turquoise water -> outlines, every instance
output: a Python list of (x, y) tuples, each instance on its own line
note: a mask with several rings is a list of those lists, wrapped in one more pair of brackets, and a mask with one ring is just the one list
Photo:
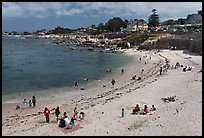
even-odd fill
[[(3, 37), (2, 40), (2, 95), (21, 92), (26, 92), (34, 90), (42, 90), (54, 88), (58, 88), (66, 86), (73, 86), (75, 81), (79, 81), (79, 84), (83, 84), (100, 79), (106, 74), (106, 68), (110, 68), (114, 69), (126, 64), (127, 64), (131, 61), (132, 57), (119, 53), (108, 53), (100, 52), (100, 49), (94, 49), (94, 51), (88, 51), (86, 47), (78, 47), (74, 45), (68, 46), (54, 46), (50, 40), (23, 39), (10, 37)], [(83, 80), (84, 77), (89, 77), (89, 82)], [(75, 50), (70, 50), (70, 47), (75, 47)]]

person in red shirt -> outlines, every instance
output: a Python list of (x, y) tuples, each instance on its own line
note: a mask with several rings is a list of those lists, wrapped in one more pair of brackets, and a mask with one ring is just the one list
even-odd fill
[(138, 113), (140, 110), (139, 104), (136, 104), (136, 105), (132, 112), (134, 114)]
[(49, 123), (50, 119), (49, 118), (50, 111), (46, 106), (44, 110), (44, 115), (46, 119), (46, 123)]
[(149, 113), (150, 111), (147, 105), (145, 105), (144, 108), (145, 113)]

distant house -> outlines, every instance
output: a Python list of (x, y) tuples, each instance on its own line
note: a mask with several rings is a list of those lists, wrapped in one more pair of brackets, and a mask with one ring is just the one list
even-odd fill
[(131, 20), (129, 21), (127, 25), (127, 31), (130, 32), (135, 32), (144, 31), (148, 29), (148, 25), (147, 25), (146, 21), (145, 21), (141, 19), (142, 20), (133, 20), (135, 21)]

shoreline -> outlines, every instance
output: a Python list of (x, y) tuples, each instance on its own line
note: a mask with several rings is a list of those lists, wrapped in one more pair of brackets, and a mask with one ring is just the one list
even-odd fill
[[(97, 85), (97, 87), (102, 87), (103, 84), (109, 84), (112, 78), (115, 77), (117, 78), (120, 77), (119, 73), (121, 68), (127, 68), (132, 67), (133, 69), (133, 66), (138, 68), (138, 72), (137, 70), (136, 73), (139, 74), (139, 68), (141, 71), (141, 68), (138, 62), (138, 60), (137, 58), (141, 57), (147, 52), (141, 52), (137, 51), (137, 52), (132, 49), (129, 49), (129, 51), (123, 53), (125, 54), (132, 57), (132, 63), (129, 63), (120, 67), (113, 69), (115, 70), (111, 72), (113, 73), (107, 73), (99, 80), (91, 80), (93, 81), (86, 83), (88, 84), (81, 84), (78, 88), (74, 88), (69, 86), (66, 86), (58, 88), (53, 88), (46, 90), (38, 90), (40, 91), (34, 90), (26, 92), (21, 92), (17, 94), (11, 93), (13, 94), (1, 95), (3, 96), (2, 101), (3, 104), (10, 103), (15, 103), (17, 104), (22, 102), (24, 98), (28, 99), (34, 95), (38, 95), (40, 98), (41, 99), (37, 99), (41, 101), (50, 99), (50, 100), (54, 98), (58, 98), (66, 96), (75, 96), (76, 93), (78, 93), (76, 96), (90, 91), (89, 89), (91, 89)], [(81, 88), (85, 88), (86, 90), (83, 91), (79, 89)], [(137, 62), (135, 66), (133, 62)], [(129, 71), (125, 69), (126, 72)], [(143, 60), (142, 62), (144, 62)]]
[[(31, 135), (36, 132), (40, 135), (121, 135), (125, 135), (129, 133), (117, 130), (118, 134), (109, 128), (113, 125), (110, 125), (108, 128), (109, 133), (101, 128), (105, 122), (109, 121), (111, 124), (115, 124), (113, 118), (116, 117), (116, 120), (120, 119), (113, 112), (117, 111), (118, 112), (121, 110), (117, 108), (123, 106), (125, 102), (125, 109), (126, 111), (130, 110), (131, 108), (126, 106), (134, 106), (135, 103), (130, 104), (131, 101), (135, 101), (133, 97), (134, 97), (141, 103), (143, 103), (144, 98), (141, 97), (141, 95), (145, 95), (150, 97), (146, 99), (145, 103), (152, 103), (150, 102), (146, 102), (159, 97), (160, 96), (164, 95), (158, 90), (160, 94), (153, 97), (150, 96), (151, 94), (143, 90), (158, 82), (164, 77), (172, 76), (174, 75), (168, 73), (161, 76), (159, 76), (158, 70), (160, 66), (164, 65), (164, 60), (157, 54), (166, 54), (171, 60), (171, 64), (175, 65), (180, 54), (183, 59), (181, 51), (173, 52), (175, 51), (163, 51), (156, 54), (151, 54), (152, 58), (151, 63), (145, 65), (150, 65), (150, 69), (144, 71), (143, 77), (141, 81), (134, 81), (130, 80), (136, 70), (129, 73), (129, 74), (125, 72), (129, 70), (128, 69), (132, 70), (135, 66), (129, 66), (127, 70), (126, 69), (124, 74), (118, 74), (121, 80), (116, 80), (117, 85), (109, 87), (101, 88), (97, 87), (90, 89), (90, 93), (85, 93), (75, 97), (70, 98), (65, 97), (57, 99), (57, 98), (49, 99), (51, 100), (38, 101), (36, 108), (22, 110), (20, 111), (15, 110), (15, 107), (12, 108), (12, 104), (6, 104), (2, 105), (3, 109), (2, 120), (6, 120), (9, 114), (8, 111), (12, 110), (12, 114), (18, 114), (19, 118), (18, 123), (20, 119), (28, 120), (25, 122), (35, 121), (38, 127), (30, 128), (30, 126), (26, 126), (30, 123), (26, 123), (24, 128), (21, 123), (17, 125), (12, 123), (9, 125), (3, 121), (2, 124), (3, 135)], [(58, 129), (55, 123), (47, 124), (41, 122), (44, 121), (43, 115), (32, 116), (26, 117), (26, 115), (31, 114), (38, 111), (42, 111), (46, 105), (49, 105), (50, 110), (51, 109), (59, 105), (61, 111), (67, 111), (71, 115), (74, 107), (77, 106), (79, 111), (83, 111), (87, 114), (87, 118), (81, 124), (84, 128), (72, 133), (68, 134), (64, 134), (60, 131), (57, 131), (56, 134), (49, 131), (49, 133), (43, 133), (43, 129), (49, 126), (52, 130), (56, 131)], [(104, 111), (106, 113), (113, 113), (113, 117), (109, 114), (104, 116), (108, 118), (101, 117), (100, 111)], [(158, 108), (163, 106), (157, 101), (155, 103)], [(97, 117), (106, 119), (105, 120), (98, 122)], [(176, 69), (167, 72), (177, 72), (180, 70)], [(133, 131), (132, 131), (130, 135), (139, 135)], [(162, 90), (166, 85), (158, 87)], [(197, 66), (197, 63), (192, 62), (193, 66)], [(154, 65), (154, 61), (162, 61), (155, 64)], [(134, 53), (134, 51), (129, 51), (128, 54)], [(97, 122), (99, 126), (92, 125), (93, 123), (95, 124)], [(51, 116), (51, 120), (53, 120), (55, 116)], [(127, 120), (126, 118), (127, 124), (132, 124)], [(116, 128), (120, 130), (120, 125)], [(15, 125), (16, 127), (13, 131), (12, 129)], [(99, 129), (102, 129), (101, 133), (99, 133)], [(112, 110), (108, 109), (109, 106)], [(140, 72), (139, 68), (137, 72)], [(88, 129), (91, 132), (87, 132)], [(41, 120), (40, 123), (37, 121)], [(146, 52), (151, 52), (150, 50)], [(145, 51), (142, 55), (146, 53)], [(178, 55), (178, 57), (173, 58)], [(152, 91), (156, 93), (155, 90)], [(11, 117), (10, 119), (14, 121)], [(166, 133), (161, 133), (164, 135)], [(152, 89), (155, 89), (153, 86)], [(113, 120), (110, 120), (111, 117)], [(172, 91), (169, 93), (173, 93)], [(127, 98), (129, 99), (127, 102)], [(131, 99), (128, 98), (132, 97)], [(28, 130), (26, 129), (31, 128)]]

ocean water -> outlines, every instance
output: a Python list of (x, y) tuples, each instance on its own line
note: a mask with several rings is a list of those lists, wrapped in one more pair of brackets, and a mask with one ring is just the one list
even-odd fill
[[(106, 68), (110, 68), (114, 69), (122, 66), (132, 61), (132, 57), (126, 55), (121, 53), (108, 53), (100, 52), (101, 49), (96, 48), (92, 51), (88, 51), (86, 47), (79, 47), (74, 45), (66, 46), (68, 45), (57, 46), (52, 44), (50, 40), (25, 39), (21, 39), (12, 37), (2, 37), (2, 94), (5, 95), (13, 93), (35, 91), (45, 90), (55, 88), (59, 88), (67, 86), (73, 87), (75, 81), (77, 81), (81, 84), (89, 83), (89, 82), (101, 79), (106, 73)], [(84, 81), (83, 78), (88, 77), (90, 81)], [(70, 47), (74, 47), (76, 49), (71, 51)]]

